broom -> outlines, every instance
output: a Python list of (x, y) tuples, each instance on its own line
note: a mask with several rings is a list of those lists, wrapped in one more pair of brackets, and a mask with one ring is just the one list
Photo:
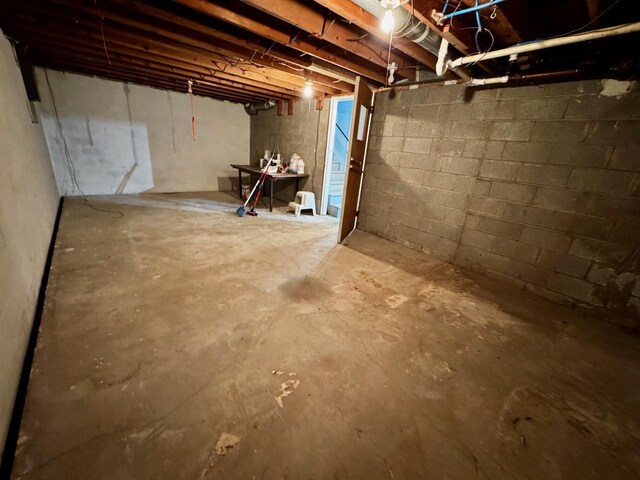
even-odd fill
[[(248, 196), (243, 206), (239, 207), (236, 211), (236, 213), (239, 217), (243, 217), (247, 213), (246, 208), (254, 194), (259, 185), (262, 186), (266, 177), (268, 169), (275, 155), (275, 150), (271, 157), (262, 171), (260, 176), (258, 180), (254, 186), (251, 192)], [(250, 212), (248, 212), (252, 215), (256, 215), (254, 211), (259, 197), (259, 191), (258, 195)]]

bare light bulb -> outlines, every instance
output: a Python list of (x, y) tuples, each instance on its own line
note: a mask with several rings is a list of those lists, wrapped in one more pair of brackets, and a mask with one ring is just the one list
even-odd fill
[(393, 11), (392, 7), (388, 7), (385, 11), (383, 18), (381, 22), (381, 28), (385, 33), (389, 33), (393, 30), (394, 26), (394, 18)]
[(308, 98), (312, 96), (313, 94), (313, 82), (309, 80), (308, 80), (306, 81), (305, 82), (305, 86), (303, 90), (303, 93), (304, 97)]

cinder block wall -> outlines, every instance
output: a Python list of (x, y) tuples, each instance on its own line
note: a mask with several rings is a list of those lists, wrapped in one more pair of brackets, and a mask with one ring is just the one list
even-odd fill
[[(187, 94), (89, 76), (37, 68), (36, 73), (42, 101), (37, 104), (59, 190), (64, 195), (105, 194), (152, 192), (181, 192), (230, 190), (237, 173), (229, 164), (248, 162), (249, 150), (250, 120), (241, 105), (194, 95), (193, 100), (196, 122), (196, 142), (192, 140), (191, 101)], [(74, 175), (71, 170), (55, 115), (53, 98), (55, 102)]]
[[(276, 108), (268, 111), (262, 111), (251, 117), (251, 164), (258, 164), (266, 149), (272, 150), (276, 147), (282, 153), (284, 160), (288, 162), (292, 154), (296, 153), (302, 157), (305, 163), (305, 172), (311, 174), (305, 183), (301, 183), (300, 188), (305, 190), (314, 192), (318, 209), (320, 204), (324, 172), (330, 107), (327, 101), (321, 111), (315, 110), (315, 101), (296, 101), (293, 115), (287, 115), (286, 108), (284, 115), (278, 117)], [(278, 190), (277, 196), (286, 199), (293, 199), (293, 184), (288, 183), (277, 187), (284, 190)]]
[(640, 92), (630, 83), (605, 80), (510, 88), (474, 90), (458, 86), (426, 88), (377, 95), (364, 183), (359, 228), (416, 249), (427, 251), (449, 261), (521, 284), (542, 294), (605, 307), (638, 320), (640, 312)]

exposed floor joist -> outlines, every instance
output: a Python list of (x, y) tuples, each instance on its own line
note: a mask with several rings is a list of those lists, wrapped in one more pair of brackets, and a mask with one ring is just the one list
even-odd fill
[[(379, 19), (350, 0), (96, 0), (6, 0), (0, 4), (0, 26), (5, 34), (28, 49), (40, 65), (66, 65), (81, 73), (103, 74), (106, 60), (111, 78), (120, 78), (117, 68), (128, 70), (127, 80), (138, 75), (137, 82), (152, 85), (148, 74), (158, 75), (157, 79), (186, 86), (189, 79), (216, 87), (221, 98), (245, 103), (250, 100), (301, 98), (306, 81), (312, 80), (317, 98), (353, 93), (355, 76), (360, 75), (376, 88), (387, 84), (389, 62), (397, 63), (396, 79), (414, 80), (419, 70), (433, 70), (436, 62), (435, 54), (404, 37), (391, 39), (381, 30)], [(441, 12), (445, 4), (440, 0), (411, 0), (402, 6), (444, 39), (462, 54), (508, 46), (521, 42), (559, 34), (577, 28), (581, 30), (638, 19), (622, 1), (611, 6), (611, 13), (589, 0), (564, 0), (534, 8), (529, 1), (506, 1), (480, 11), (482, 31), (476, 43), (476, 14), (458, 15), (438, 26), (432, 11)], [(605, 49), (601, 41), (596, 49), (599, 59), (585, 58), (589, 45), (525, 56), (510, 64), (507, 59), (479, 62), (477, 67), (492, 75), (517, 72), (542, 73), (559, 66), (565, 69), (599, 62), (620, 63), (628, 59), (631, 42), (610, 40)], [(475, 5), (475, 0), (453, 0), (448, 3), (447, 14)], [(229, 89), (238, 91), (237, 98)]]

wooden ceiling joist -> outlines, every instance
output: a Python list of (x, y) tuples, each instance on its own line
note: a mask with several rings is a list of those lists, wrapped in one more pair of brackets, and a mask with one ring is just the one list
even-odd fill
[[(203, 65), (192, 61), (184, 61), (168, 55), (155, 54), (135, 49), (123, 42), (118, 44), (110, 40), (107, 51), (110, 59), (119, 58), (137, 65), (144, 65), (150, 62), (163, 66), (171, 71), (181, 71), (191, 78), (207, 79), (213, 81), (220, 80), (222, 84), (233, 84), (231, 82), (240, 82), (250, 87), (266, 92), (273, 92), (292, 97), (301, 96), (304, 85), (303, 80), (296, 84), (282, 81), (269, 83), (269, 76), (254, 74), (229, 65), (217, 66), (213, 63)], [(92, 52), (96, 55), (107, 57), (104, 53), (100, 53), (99, 45), (95, 40), (88, 38), (81, 42), (69, 45), (65, 38), (53, 29), (38, 31), (23, 27), (15, 32), (29, 43), (34, 43), (40, 40), (45, 40), (48, 47), (54, 46), (62, 50), (78, 51), (87, 54)], [(320, 89), (325, 90), (330, 94), (339, 94), (340, 90), (317, 86)], [(50, 53), (55, 56), (55, 51)]]
[[(317, 83), (317, 89), (331, 95), (353, 91), (353, 86), (326, 76), (300, 73), (302, 67), (289, 67), (282, 64), (263, 61), (258, 57), (249, 64), (246, 60), (252, 55), (248, 52), (231, 51), (212, 47), (213, 51), (206, 50), (190, 45), (172, 43), (154, 35), (148, 35), (125, 28), (114, 29), (110, 24), (103, 25), (98, 18), (79, 18), (76, 14), (77, 23), (67, 17), (65, 13), (35, 8), (36, 13), (47, 14), (45, 29), (41, 22), (35, 23), (29, 16), (31, 12), (24, 12), (24, 9), (35, 9), (31, 2), (14, 15), (20, 28), (30, 25), (33, 32), (57, 31), (67, 42), (70, 30), (84, 41), (95, 41), (101, 51), (114, 45), (124, 47), (144, 53), (157, 55), (169, 58), (174, 58), (206, 68), (223, 69), (228, 73), (256, 80), (261, 80), (270, 85), (281, 84), (289, 89), (291, 85), (303, 88), (305, 77), (309, 77)], [(229, 55), (245, 56), (244, 60), (240, 58), (230, 58)], [(234, 64), (243, 63), (239, 66), (230, 64), (230, 59)], [(38, 45), (36, 37), (34, 45)]]
[[(125, 2), (136, 8), (134, 12), (142, 13), (149, 17), (139, 19), (130, 14), (118, 13), (111, 9), (107, 10), (103, 8), (99, 11), (89, 6), (75, 7), (79, 10), (89, 14), (97, 14), (121, 24), (136, 28), (151, 33), (159, 33), (173, 40), (180, 42), (192, 42), (196, 45), (206, 48), (217, 41), (222, 41), (249, 49), (259, 55), (267, 54), (274, 58), (295, 63), (298, 59), (299, 53), (288, 46), (282, 47), (267, 43), (261, 44), (258, 39), (250, 35), (231, 32), (229, 28), (213, 28), (208, 26), (138, 2)], [(368, 76), (384, 82), (386, 63), (384, 69), (357, 63), (346, 55), (338, 55), (314, 46), (314, 54), (321, 57), (327, 61), (351, 70), (361, 75)], [(75, 2), (71, 0), (50, 0), (53, 2), (68, 5)], [(112, 0), (108, 5), (119, 5), (123, 2)]]
[[(133, 84), (146, 85), (156, 88), (181, 92), (186, 93), (182, 80), (173, 80), (169, 78), (159, 78), (147, 75), (134, 73), (124, 70), (118, 67), (108, 66), (88, 66), (82, 63), (76, 63), (68, 61), (63, 61), (43, 59), (38, 59), (40, 64), (46, 68), (57, 70), (70, 71), (77, 73), (93, 76), (97, 76), (113, 80), (125, 81)], [(231, 93), (212, 88), (204, 87), (200, 85), (194, 85), (193, 89), (195, 94), (202, 94), (217, 99), (238, 102), (238, 98), (246, 102), (261, 100), (242, 96), (238, 97), (237, 93)]]
[[(418, 69), (435, 68), (435, 54), (404, 38), (390, 40), (380, 29), (379, 19), (349, 0), (4, 0), (0, 4), (0, 26), (5, 34), (29, 49), (35, 64), (154, 86), (185, 91), (188, 80), (195, 80), (194, 91), (204, 95), (243, 103), (270, 99), (287, 101), (289, 106), (301, 96), (306, 80), (313, 80), (316, 98), (353, 93), (355, 76), (359, 75), (374, 85), (386, 84), (389, 61), (398, 64), (397, 77), (412, 80)], [(561, 34), (571, 28), (593, 28), (588, 22), (612, 25), (627, 17), (628, 10), (617, 6), (614, 15), (601, 16), (597, 0), (560, 0), (533, 10), (528, 2), (508, 1), (480, 11), (482, 27), (491, 31), (476, 46), (477, 18), (472, 14), (458, 15), (444, 26), (437, 26), (431, 11), (443, 11), (443, 0), (413, 0), (402, 5), (420, 21), (451, 43), (452, 47), (465, 54), (489, 47), (494, 49), (537, 38)], [(566, 57), (538, 53), (508, 64), (506, 60), (481, 62), (477, 65), (492, 75), (516, 71), (540, 72), (559, 62), (573, 61), (574, 66), (585, 65), (586, 56), (570, 52)], [(447, 13), (476, 4), (476, 0), (450, 0)], [(607, 58), (623, 58), (617, 52), (612, 45)], [(601, 58), (605, 58), (603, 42), (598, 49)], [(616, 48), (629, 54), (628, 49), (618, 43)]]
[[(147, 23), (143, 20), (132, 18), (115, 12), (99, 10), (84, 6), (73, 12), (78, 18), (78, 10), (93, 20), (99, 27), (98, 31), (113, 28), (110, 22), (114, 22), (117, 26), (116, 30), (141, 35), (141, 40), (157, 38), (156, 44), (176, 45), (194, 50), (197, 49), (206, 55), (213, 53), (228, 56), (238, 56), (244, 59), (276, 69), (294, 72), (303, 70), (310, 62), (288, 53), (276, 52), (274, 48), (267, 52), (269, 48), (246, 39), (241, 39), (228, 33), (198, 24), (196, 28), (191, 21), (190, 24), (199, 31), (186, 30), (186, 22), (176, 19), (181, 25), (177, 28), (171, 25), (158, 26), (158, 21)], [(313, 80), (326, 86), (333, 85), (324, 93), (335, 94), (337, 88), (346, 91), (352, 91), (353, 87), (324, 76), (314, 75)], [(68, 6), (75, 3), (69, 0), (54, 0), (50, 3)], [(98, 23), (102, 21), (104, 16), (105, 27)], [(303, 83), (305, 76), (301, 76)], [(83, 22), (87, 21), (85, 16)]]
[(336, 19), (328, 19), (305, 3), (296, 1), (244, 1), (244, 3), (276, 16), (281, 20), (299, 29), (293, 36), (285, 32), (241, 14), (226, 6), (203, 0), (176, 0), (176, 2), (193, 9), (252, 32), (260, 36), (281, 44), (286, 45), (359, 74), (363, 74), (360, 68), (312, 42), (308, 38), (320, 38), (367, 61), (386, 69), (389, 62), (395, 62), (399, 65), (398, 74), (410, 78), (414, 77), (413, 63), (410, 58), (393, 52), (389, 57), (387, 47), (381, 42), (374, 42), (361, 32), (355, 30)]
[[(96, 42), (96, 53), (104, 52), (104, 46), (107, 46), (107, 37), (109, 38), (108, 43), (112, 48), (119, 43), (135, 48), (137, 45), (141, 45), (141, 49), (146, 52), (150, 52), (152, 50), (144, 45), (147, 43), (152, 43), (154, 48), (161, 49), (166, 52), (166, 56), (170, 58), (176, 54), (175, 49), (171, 50), (171, 46), (176, 44), (164, 43), (161, 38), (155, 41), (147, 36), (131, 34), (131, 32), (123, 32), (119, 28), (115, 34), (113, 27), (103, 40), (100, 34), (102, 27), (96, 18), (90, 23), (84, 18), (82, 23), (74, 24), (71, 20), (71, 27), (67, 26), (62, 28), (59, 33), (62, 40), (68, 44), (69, 32), (68, 28), (73, 28), (77, 33), (80, 28), (90, 32), (94, 43)], [(36, 30), (36, 36), (29, 38), (33, 45), (37, 45), (37, 42), (46, 43), (48, 32), (55, 32), (55, 24), (64, 24), (65, 20), (64, 13), (57, 13), (62, 16), (48, 28), (42, 30), (42, 25), (35, 24), (32, 28)], [(272, 90), (277, 91), (279, 82), (275, 81), (271, 82), (265, 81), (265, 88)], [(207, 66), (201, 65), (202, 68), (210, 69), (214, 72), (216, 68), (219, 69), (214, 62), (210, 62)], [(229, 80), (228, 73), (220, 72), (221, 73), (210, 73), (212, 79), (216, 76), (225, 77)], [(193, 54), (186, 50), (182, 52), (183, 58), (187, 58)], [(250, 83), (254, 81), (250, 80), (246, 80), (246, 76), (237, 79), (245, 83)], [(340, 90), (327, 88), (329, 94), (339, 93)], [(301, 89), (304, 81), (301, 77), (296, 88)], [(220, 54), (216, 54), (218, 60), (223, 60), (225, 51)], [(141, 57), (145, 59), (145, 54), (135, 54)], [(51, 17), (51, 11), (47, 10), (48, 13), (47, 18)], [(202, 51), (200, 53), (208, 54), (212, 52)], [(38, 29), (41, 32), (47, 32), (47, 34), (38, 33)], [(22, 28), (27, 23), (21, 23)], [(15, 36), (20, 38), (20, 32)], [(294, 91), (290, 95), (297, 95)], [(60, 52), (64, 51), (63, 45)], [(286, 76), (283, 72), (280, 76)], [(82, 26), (87, 24), (88, 28)], [(51, 54), (55, 55), (56, 51)]]
[[(380, 27), (380, 20), (351, 1), (337, 0), (314, 0), (319, 4), (364, 30), (368, 33), (385, 42), (389, 42), (389, 35), (383, 32)], [(405, 39), (393, 41), (392, 50), (399, 50), (416, 61), (434, 69), (438, 58), (430, 52), (416, 44)]]
[[(105, 59), (98, 57), (93, 57), (73, 52), (70, 52), (63, 57), (58, 57), (55, 61), (59, 63), (64, 63), (76, 66), (80, 66), (89, 64), (94, 67), (109, 71), (127, 73), (135, 78), (144, 79), (163, 79), (175, 81), (178, 86), (178, 90), (185, 92), (187, 91), (187, 83), (184, 79), (184, 74), (180, 72), (168, 71), (164, 68), (158, 65), (150, 64), (143, 66), (134, 66), (131, 64), (114, 59), (110, 63)], [(230, 96), (235, 95), (244, 99), (258, 98), (263, 99), (268, 99), (272, 97), (271, 93), (240, 88), (237, 86), (231, 86), (216, 84), (212, 84), (212, 90), (223, 92)], [(48, 64), (49, 53), (45, 50), (37, 55), (33, 57), (43, 64)], [(193, 78), (196, 85), (200, 79)]]

